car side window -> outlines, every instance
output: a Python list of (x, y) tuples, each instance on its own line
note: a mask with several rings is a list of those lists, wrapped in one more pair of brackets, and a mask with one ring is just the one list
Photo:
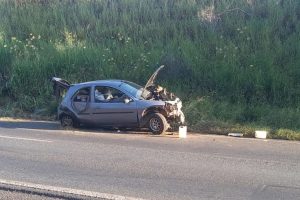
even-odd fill
[(96, 104), (97, 103), (117, 103), (124, 102), (124, 98), (126, 97), (125, 93), (121, 92), (121, 91), (111, 87), (105, 86), (96, 86), (95, 88), (94, 95)]
[(78, 90), (74, 96), (73, 99), (74, 102), (89, 102), (90, 100), (90, 89), (89, 87), (87, 88), (83, 88)]

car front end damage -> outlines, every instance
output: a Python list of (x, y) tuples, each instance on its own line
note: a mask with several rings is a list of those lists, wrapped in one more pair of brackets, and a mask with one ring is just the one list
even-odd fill
[(149, 91), (149, 96), (148, 94), (147, 100), (162, 101), (166, 104), (163, 107), (164, 113), (165, 111), (165, 116), (168, 121), (172, 128), (173, 127), (177, 125), (183, 125), (185, 122), (185, 118), (184, 114), (182, 110), (182, 102), (177, 96), (172, 93), (167, 91), (166, 88), (164, 88), (158, 85), (152, 85), (148, 87), (147, 86), (147, 91)]
[(173, 101), (166, 101), (165, 104), (164, 108), (168, 116), (167, 117), (168, 120), (172, 123), (176, 123), (182, 125), (185, 123), (185, 117), (183, 112), (182, 111), (182, 103), (180, 99), (178, 98), (177, 98)]
[(147, 82), (142, 93), (142, 97), (147, 100), (161, 101), (165, 102), (164, 108), (163, 108), (165, 112), (166, 118), (171, 126), (182, 125), (185, 123), (185, 117), (183, 112), (182, 111), (182, 102), (177, 96), (172, 93), (167, 91), (166, 88), (163, 87), (154, 83), (159, 73), (164, 67), (164, 65), (162, 65), (155, 71)]

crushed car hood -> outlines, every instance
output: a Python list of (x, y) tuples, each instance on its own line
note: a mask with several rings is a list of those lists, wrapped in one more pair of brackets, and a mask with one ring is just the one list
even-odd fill
[(149, 79), (144, 88), (148, 88), (149, 86), (154, 85), (154, 82), (158, 74), (164, 67), (164, 65), (161, 65), (152, 75)]
[(147, 97), (144, 99), (149, 100), (164, 101), (165, 103), (165, 107), (168, 114), (168, 116), (176, 116), (180, 118), (180, 120), (179, 120), (181, 124), (184, 124), (185, 120), (184, 113), (183, 115), (182, 108), (182, 101), (175, 95), (171, 92), (169, 92), (163, 87), (154, 83), (156, 78), (158, 74), (164, 67), (164, 65), (162, 65), (154, 72), (146, 84), (143, 91), (142, 95), (144, 95)]
[(157, 100), (174, 102), (176, 99), (180, 99), (172, 93), (167, 91), (166, 88), (156, 84), (155, 83), (156, 78), (159, 73), (159, 72), (166, 66), (162, 65), (154, 72), (147, 82), (142, 93), (142, 95), (145, 99), (150, 100)]

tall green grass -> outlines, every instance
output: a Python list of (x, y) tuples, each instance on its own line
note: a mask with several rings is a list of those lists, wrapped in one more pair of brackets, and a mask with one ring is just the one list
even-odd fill
[[(0, 96), (9, 96), (22, 110), (31, 111), (48, 106), (52, 100), (49, 79), (55, 75), (76, 82), (98, 79), (113, 78), (128, 79), (143, 85), (155, 69), (162, 64), (167, 65), (160, 77), (160, 82), (181, 96), (189, 106), (202, 97), (209, 97), (211, 104), (207, 109), (210, 114), (207, 119), (216, 119), (236, 123), (254, 123), (273, 126), (279, 125), (284, 128), (300, 129), (300, 122), (296, 121), (292, 123), (285, 120), (285, 114), (289, 120), (299, 116), (300, 95), (300, 1), (296, 0), (285, 1), (281, 0), (218, 0), (214, 1), (206, 0), (82, 0), (1, 0), (0, 5)], [(205, 112), (199, 105), (188, 109), (198, 113), (195, 119), (200, 119)], [(223, 112), (216, 105), (229, 109)], [(232, 114), (228, 114), (233, 109)]]

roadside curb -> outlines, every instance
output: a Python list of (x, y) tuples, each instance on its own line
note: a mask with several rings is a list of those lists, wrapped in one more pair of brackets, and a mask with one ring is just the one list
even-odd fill
[(101, 193), (92, 191), (81, 190), (69, 188), (52, 186), (23, 182), (0, 179), (0, 190), (2, 190), (14, 192), (24, 193), (36, 195), (53, 198), (57, 198), (77, 200), (93, 199), (110, 200), (146, 200), (144, 199), (124, 196), (105, 193)]

